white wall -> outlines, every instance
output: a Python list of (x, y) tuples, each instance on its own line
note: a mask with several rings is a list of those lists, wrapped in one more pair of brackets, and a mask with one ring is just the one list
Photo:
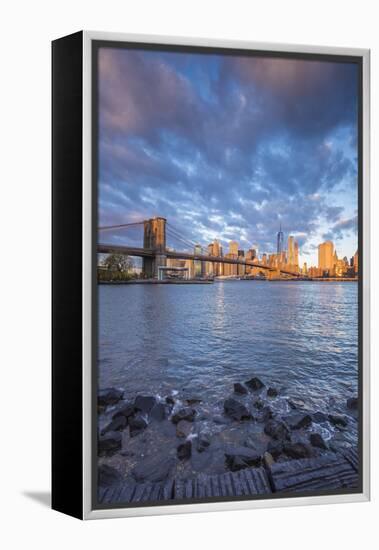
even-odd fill
[[(0, 504), (2, 508), (0, 537), (9, 536), (4, 548), (93, 548), (229, 548), (329, 548), (354, 549), (362, 545), (364, 539), (378, 539), (378, 459), (377, 390), (373, 392), (373, 446), (372, 503), (266, 510), (83, 523), (53, 512), (25, 493), (47, 493), (50, 480), (50, 93), (50, 40), (83, 28), (129, 32), (364, 47), (372, 48), (372, 149), (373, 153), (372, 196), (376, 213), (378, 209), (377, 175), (378, 127), (378, 39), (377, 20), (374, 0), (321, 0), (311, 3), (304, 0), (254, 1), (232, 0), (150, 0), (91, 0), (15, 0), (1, 3), (1, 83), (0, 87), (1, 191), (0, 212), (2, 255), (3, 260), (0, 309), (2, 314), (1, 377), (1, 462)], [(376, 368), (377, 352), (375, 348), (373, 356), (372, 388), (379, 387)], [(379, 230), (377, 212), (373, 224), (373, 234)], [(378, 261), (373, 257), (373, 272), (378, 272)], [(378, 308), (375, 302), (372, 313), (377, 316)]]

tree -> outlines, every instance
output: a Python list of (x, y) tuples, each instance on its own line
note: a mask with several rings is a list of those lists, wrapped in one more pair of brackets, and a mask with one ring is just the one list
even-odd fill
[(133, 267), (133, 263), (130, 257), (126, 255), (114, 253), (110, 253), (102, 262), (102, 265), (111, 271), (117, 271), (121, 273), (128, 273)]

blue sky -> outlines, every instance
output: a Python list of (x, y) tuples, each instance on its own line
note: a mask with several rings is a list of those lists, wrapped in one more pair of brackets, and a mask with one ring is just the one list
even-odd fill
[[(241, 248), (258, 247), (260, 253), (275, 251), (276, 235), (280, 222), (286, 239), (290, 233), (299, 240), (301, 261), (317, 264), (317, 245), (325, 239), (334, 240), (339, 256), (353, 256), (357, 246), (357, 68), (354, 64), (264, 57), (230, 56), (101, 48), (99, 54), (99, 226), (126, 223), (162, 215), (190, 241), (205, 245), (219, 237), (226, 250), (228, 241), (237, 239)], [(141, 234), (137, 230), (110, 234), (102, 241), (141, 244)], [(168, 242), (173, 246), (183, 248), (180, 243)]]

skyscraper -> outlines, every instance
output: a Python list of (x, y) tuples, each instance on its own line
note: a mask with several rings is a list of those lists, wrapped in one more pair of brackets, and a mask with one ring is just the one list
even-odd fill
[(290, 235), (288, 238), (288, 264), (292, 266), (295, 265), (295, 242), (294, 237)]
[(334, 264), (334, 245), (332, 241), (328, 241), (321, 243), (318, 247), (318, 267), (323, 271), (332, 271)]
[(281, 224), (280, 225), (280, 229), (278, 233), (277, 234), (277, 254), (281, 254), (283, 250), (284, 236), (282, 231)]

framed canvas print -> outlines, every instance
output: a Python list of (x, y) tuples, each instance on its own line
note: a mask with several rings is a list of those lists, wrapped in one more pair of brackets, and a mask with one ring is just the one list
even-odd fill
[(53, 458), (53, 508), (81, 519), (365, 500), (369, 499), (369, 54), (366, 50), (81, 32), (53, 41)]

